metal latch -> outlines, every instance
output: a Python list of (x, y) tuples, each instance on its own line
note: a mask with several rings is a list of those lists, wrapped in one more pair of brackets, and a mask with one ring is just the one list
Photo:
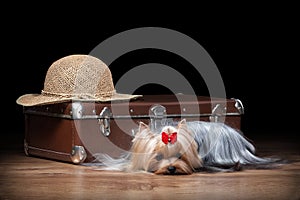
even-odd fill
[(150, 122), (150, 127), (152, 131), (158, 130), (160, 128), (164, 125), (166, 124), (166, 108), (164, 106), (157, 104), (153, 105), (152, 105), (149, 110)]
[(104, 107), (99, 115), (99, 117), (98, 122), (100, 126), (100, 130), (103, 135), (107, 137), (110, 135), (110, 119), (112, 116), (112, 114), (109, 108), (108, 107)]
[(225, 106), (221, 104), (216, 104), (216, 105), (212, 110), (211, 116), (209, 118), (211, 122), (224, 122), (224, 118), (226, 111), (226, 106)]

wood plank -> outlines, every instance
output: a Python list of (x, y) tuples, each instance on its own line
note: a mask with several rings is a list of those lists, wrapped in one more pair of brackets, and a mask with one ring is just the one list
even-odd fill
[(278, 169), (266, 170), (247, 170), (239, 172), (229, 173), (216, 173), (212, 174), (204, 173), (196, 173), (191, 175), (171, 176), (163, 176), (146, 173), (130, 173), (99, 171), (83, 166), (49, 160), (33, 157), (27, 157), (20, 148), (6, 149), (1, 149), (0, 178), (0, 199), (108, 199), (219, 199), (300, 199), (300, 162), (299, 145), (297, 141), (293, 140), (286, 141), (282, 140), (275, 140), (271, 141), (272, 142), (263, 140), (257, 141), (259, 152), (261, 154), (268, 155), (279, 154), (294, 161)]

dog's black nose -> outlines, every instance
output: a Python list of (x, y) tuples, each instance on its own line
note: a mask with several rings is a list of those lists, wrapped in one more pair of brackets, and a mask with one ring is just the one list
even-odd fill
[(176, 170), (176, 167), (172, 166), (168, 166), (167, 170), (168, 170), (170, 174), (174, 174)]

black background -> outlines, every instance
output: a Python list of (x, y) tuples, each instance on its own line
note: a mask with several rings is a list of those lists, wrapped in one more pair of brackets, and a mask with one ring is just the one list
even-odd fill
[[(14, 11), (12, 15), (3, 17), (2, 40), (5, 64), (1, 65), (2, 73), (2, 98), (4, 111), (2, 117), (6, 120), (2, 121), (5, 132), (23, 134), (24, 130), (24, 120), (21, 106), (15, 103), (16, 99), (23, 94), (32, 93), (40, 93), (47, 70), (54, 61), (71, 54), (87, 54), (102, 41), (122, 31), (140, 27), (163, 27), (178, 31), (196, 40), (209, 54), (217, 66), (223, 79), (227, 96), (237, 98), (243, 102), (245, 109), (245, 113), (242, 117), (242, 129), (247, 135), (264, 134), (298, 134), (297, 126), (299, 111), (298, 99), (299, 87), (297, 69), (299, 65), (298, 59), (299, 55), (298, 30), (299, 22), (296, 11), (293, 6), (285, 6), (279, 5), (275, 7), (261, 6), (228, 10), (222, 13), (215, 9), (205, 14), (201, 13), (207, 9), (202, 7), (198, 9), (182, 11), (168, 8), (162, 9), (160, 13), (155, 8), (147, 12), (143, 9), (124, 10), (120, 12), (111, 7), (89, 5), (81, 8), (63, 7), (58, 6), (50, 7), (44, 5), (39, 8), (33, 9), (26, 8)], [(141, 50), (126, 54), (115, 61), (110, 67), (115, 82), (129, 69), (141, 64), (152, 62), (162, 63), (174, 68), (186, 75), (199, 95), (207, 95), (207, 89), (200, 84), (203, 80), (192, 73), (193, 67), (183, 59), (170, 53), (159, 50)], [(169, 91), (165, 88), (155, 85), (148, 85), (141, 88), (137, 93), (152, 94), (162, 94)]]

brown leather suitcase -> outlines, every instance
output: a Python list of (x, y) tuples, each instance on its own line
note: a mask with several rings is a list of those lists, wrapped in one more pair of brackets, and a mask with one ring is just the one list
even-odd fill
[(132, 101), (119, 101), (102, 103), (88, 102), (81, 102), (77, 101), (35, 106), (24, 107), (25, 125), (25, 130), (24, 149), (27, 156), (38, 156), (44, 158), (73, 163), (74, 164), (93, 161), (93, 153), (106, 153), (112, 156), (118, 156), (130, 149), (131, 141), (137, 130), (139, 120), (149, 124), (154, 128), (183, 119), (184, 118), (188, 121), (196, 120), (209, 121), (217, 121), (224, 122), (234, 128), (240, 130), (241, 126), (241, 116), (244, 111), (242, 103), (239, 99), (231, 99), (213, 98), (201, 96), (181, 95), (145, 95), (140, 99)]

